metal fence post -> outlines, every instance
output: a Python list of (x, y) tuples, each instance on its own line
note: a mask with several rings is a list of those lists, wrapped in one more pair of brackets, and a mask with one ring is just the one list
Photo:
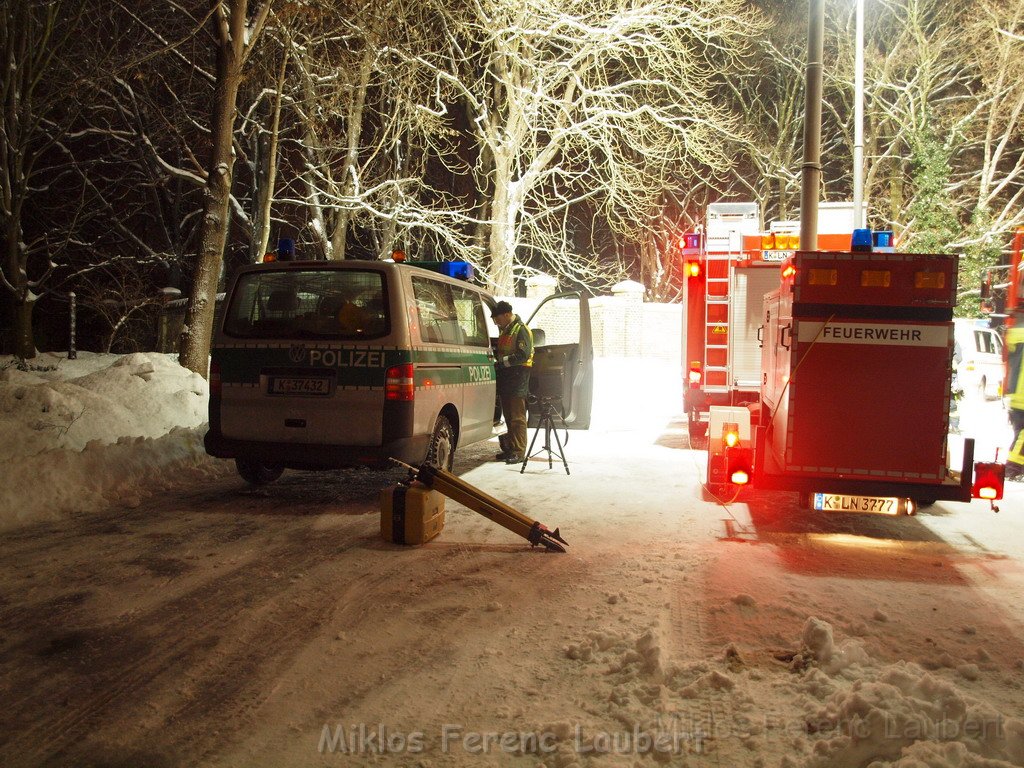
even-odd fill
[(77, 307), (76, 296), (75, 292), (69, 292), (69, 342), (68, 359), (72, 360), (77, 358), (76, 343), (76, 311)]

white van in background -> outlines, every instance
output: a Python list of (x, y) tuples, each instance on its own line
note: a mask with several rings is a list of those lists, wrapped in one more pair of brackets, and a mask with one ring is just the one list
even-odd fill
[(977, 395), (987, 398), (997, 398), (1001, 395), (1004, 374), (1003, 343), (999, 334), (989, 326), (987, 320), (955, 319), (954, 324), (954, 337), (955, 347), (954, 356), (959, 384), (966, 395)]

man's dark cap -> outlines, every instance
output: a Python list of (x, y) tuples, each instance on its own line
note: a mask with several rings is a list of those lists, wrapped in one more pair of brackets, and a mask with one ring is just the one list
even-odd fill
[(506, 301), (499, 301), (492, 310), (491, 315), (492, 318), (505, 313), (512, 313), (513, 309), (510, 303)]

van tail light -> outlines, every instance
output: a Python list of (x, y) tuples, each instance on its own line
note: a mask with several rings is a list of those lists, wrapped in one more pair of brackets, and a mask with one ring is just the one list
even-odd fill
[(221, 373), (219, 363), (215, 361), (211, 361), (208, 380), (210, 395), (217, 396), (221, 395), (222, 386)]
[(1003, 495), (1005, 475), (1005, 465), (998, 462), (976, 462), (974, 469), (974, 483), (972, 487), (972, 497), (992, 501), (1002, 499)]
[(386, 370), (385, 381), (385, 399), (391, 401), (412, 401), (415, 395), (414, 378), (414, 367), (410, 362), (400, 365), (391, 367)]

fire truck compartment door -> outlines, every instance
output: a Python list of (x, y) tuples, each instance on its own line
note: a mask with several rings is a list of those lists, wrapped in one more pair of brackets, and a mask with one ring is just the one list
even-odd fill
[(764, 323), (763, 300), (766, 294), (779, 288), (780, 274), (777, 265), (769, 267), (743, 267), (735, 269), (731, 294), (734, 298), (730, 328), (730, 365), (733, 386), (756, 389), (762, 384), (761, 347), (758, 337), (758, 329)]
[(546, 296), (530, 316), (527, 325), (534, 333), (535, 343), (530, 385), (531, 399), (536, 401), (529, 404), (529, 424), (534, 427), (539, 419), (539, 410), (535, 402), (542, 397), (554, 402), (569, 429), (589, 429), (593, 396), (594, 360), (589, 302), (586, 296), (577, 292)]
[(784, 468), (792, 473), (835, 474), (851, 477), (937, 482), (945, 478), (949, 396), (952, 371), (952, 328), (950, 323), (917, 323), (904, 321), (822, 320), (797, 320), (794, 331), (796, 363), (788, 387), (788, 412), (779, 428), (786, 430)]

